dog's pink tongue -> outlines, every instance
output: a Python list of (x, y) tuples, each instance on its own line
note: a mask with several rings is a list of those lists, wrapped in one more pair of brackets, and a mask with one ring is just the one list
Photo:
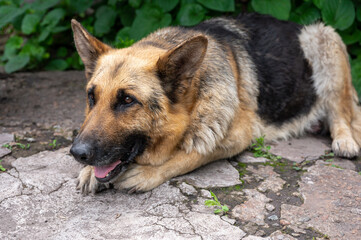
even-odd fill
[(109, 172), (113, 170), (117, 165), (121, 163), (121, 161), (119, 160), (109, 165), (105, 166), (94, 166), (94, 172), (96, 177), (99, 178), (105, 178)]

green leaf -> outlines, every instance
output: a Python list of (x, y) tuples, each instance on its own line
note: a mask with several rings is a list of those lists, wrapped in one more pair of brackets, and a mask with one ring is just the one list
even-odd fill
[(31, 58), (27, 55), (18, 55), (11, 58), (10, 59), (5, 65), (5, 70), (7, 73), (11, 73), (19, 70), (23, 68), (29, 63), (30, 59)]
[(227, 212), (229, 211), (229, 208), (225, 205), (222, 206), (222, 211), (226, 213)]
[(44, 68), (47, 70), (51, 70), (60, 71), (64, 70), (68, 68), (68, 64), (65, 60), (61, 59), (53, 59), (55, 60), (51, 60), (47, 66)]
[(69, 8), (72, 12), (77, 13), (82, 13), (86, 11), (86, 10), (92, 6), (94, 0), (68, 0), (67, 2), (69, 6)]
[(54, 27), (52, 31), (50, 32), (54, 33), (58, 33), (66, 30), (70, 28), (70, 26), (68, 25), (66, 26), (58, 26)]
[(35, 0), (30, 6), (30, 8), (34, 10), (43, 11), (48, 9), (56, 5), (59, 1), (60, 0)]
[(108, 0), (108, 5), (115, 7), (117, 2), (117, 0)]
[(328, 0), (323, 2), (321, 12), (323, 21), (328, 24), (339, 30), (344, 30), (351, 26), (355, 18), (355, 10), (354, 5), (351, 0)]
[(354, 56), (361, 56), (361, 45), (359, 44), (354, 44), (350, 46), (348, 46), (348, 52)]
[(125, 7), (120, 8), (120, 12), (119, 14), (121, 22), (123, 26), (131, 26), (134, 20), (135, 16), (135, 10), (128, 5), (123, 6)]
[(100, 36), (101, 36), (109, 32), (110, 31), (112, 26), (114, 25), (117, 14), (115, 10), (114, 9), (110, 7), (105, 5), (98, 8), (96, 12), (96, 20), (94, 25), (95, 35)]
[(312, 5), (314, 4), (308, 3), (304, 3), (292, 12), (291, 12), (290, 16), (290, 20), (297, 23), (301, 24), (306, 25), (313, 23), (321, 17), (320, 12), (317, 8)]
[(5, 45), (4, 54), (5, 59), (9, 59), (14, 56), (15, 56), (18, 49), (20, 49), (23, 43), (23, 38), (18, 36), (11, 36), (7, 41)]
[(74, 52), (70, 58), (69, 56), (66, 60), (66, 61), (68, 64), (70, 66), (75, 69), (80, 70), (82, 70), (84, 65), (83, 64), (77, 52)]
[(169, 26), (172, 20), (171, 15), (167, 13), (163, 13), (163, 11), (158, 7), (154, 5), (149, 4), (145, 4), (141, 9), (136, 10), (136, 16), (130, 30), (130, 37), (135, 40), (138, 40), (150, 33), (160, 28), (164, 27)]
[(164, 12), (168, 12), (172, 10), (178, 5), (179, 1), (180, 0), (154, 0), (151, 2), (161, 8)]
[(60, 47), (57, 52), (56, 55), (57, 57), (62, 58), (66, 57), (68, 52), (67, 48), (63, 47)]
[(142, 0), (128, 0), (128, 4), (132, 7), (135, 8), (139, 8), (141, 4)]
[(218, 205), (217, 202), (216, 202), (213, 200), (206, 200), (205, 203), (206, 206), (213, 206)]
[(1, 6), (0, 9), (0, 29), (7, 24), (11, 22), (17, 17), (24, 13), (27, 9), (28, 8), (19, 8), (9, 5), (11, 6)]
[(213, 213), (217, 214), (222, 212), (222, 210), (221, 209), (217, 209), (213, 211), (215, 212)]
[(41, 62), (46, 56), (45, 48), (42, 46), (40, 46), (38, 42), (34, 39), (31, 39), (26, 42), (26, 43), (22, 48), (20, 52), (20, 55), (27, 55), (31, 57), (31, 59), (35, 59), (39, 62)]
[(359, 42), (361, 41), (361, 31), (357, 29), (351, 33), (344, 33), (340, 32), (340, 34), (342, 38), (342, 39), (346, 45), (348, 45)]
[(44, 27), (46, 28), (42, 29), (41, 33), (38, 38), (38, 41), (41, 42), (45, 40), (46, 40), (46, 38), (50, 35), (51, 31), (51, 27)]
[(223, 12), (231, 12), (235, 11), (235, 7), (234, 0), (196, 0), (200, 3), (207, 8), (218, 11)]
[(291, 0), (251, 0), (251, 4), (255, 11), (256, 11), (262, 14), (268, 14), (281, 20), (288, 20), (291, 8)]
[(39, 14), (26, 14), (22, 21), (21, 29), (24, 34), (30, 34), (36, 31), (36, 27), (39, 23), (41, 19), (41, 15)]
[(41, 23), (41, 26), (47, 26), (51, 27), (51, 28), (56, 26), (61, 19), (65, 16), (65, 12), (64, 9), (58, 8), (56, 8), (47, 13)]
[(359, 5), (358, 7), (357, 5), (356, 13), (356, 17), (359, 22), (361, 22), (361, 5)]
[(177, 15), (177, 20), (181, 25), (186, 26), (191, 26), (195, 25), (199, 23), (204, 19), (205, 15), (205, 10), (201, 5), (193, 3), (188, 4), (182, 5), (180, 10)]
[(322, 9), (322, 5), (325, 0), (313, 0), (313, 4), (319, 9)]
[(215, 194), (211, 191), (210, 192), (210, 193), (213, 198), (217, 203), (218, 204), (220, 205), (220, 203), (218, 199)]
[(358, 59), (351, 60), (351, 69), (353, 84), (355, 88), (358, 93), (359, 98), (361, 98), (361, 57), (356, 58)]

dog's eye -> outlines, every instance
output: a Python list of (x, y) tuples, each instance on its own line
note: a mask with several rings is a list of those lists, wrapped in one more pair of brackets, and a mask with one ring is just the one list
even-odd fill
[(122, 91), (119, 95), (118, 93), (117, 101), (115, 105), (114, 104), (114, 109), (118, 111), (124, 111), (129, 107), (131, 107), (134, 103), (138, 103), (136, 99), (132, 96), (128, 95), (123, 92)]
[(133, 100), (131, 97), (127, 96), (124, 98), (124, 103), (126, 104), (130, 104), (134, 101)]
[(118, 101), (118, 104), (128, 106), (126, 105), (131, 105), (135, 100), (130, 96), (126, 95), (124, 95), (120, 97)]
[(95, 98), (94, 93), (89, 93), (88, 95), (89, 105), (91, 109), (95, 104)]

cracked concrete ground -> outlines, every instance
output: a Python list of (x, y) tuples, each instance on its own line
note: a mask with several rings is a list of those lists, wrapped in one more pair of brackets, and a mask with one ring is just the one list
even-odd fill
[[(263, 158), (254, 158), (250, 152), (227, 160), (221, 160), (167, 182), (147, 193), (130, 194), (112, 189), (107, 190), (93, 196), (82, 196), (75, 188), (78, 171), (82, 166), (73, 160), (69, 153), (69, 145), (83, 118), (84, 98), (84, 78), (81, 72), (59, 73), (26, 73), (10, 75), (0, 75), (0, 147), (0, 157), (1, 163), (7, 170), (0, 173), (1, 190), (0, 195), (0, 239), (242, 239), (246, 240), (307, 239), (361, 239), (361, 159), (350, 160), (335, 158), (329, 153), (331, 141), (328, 137), (312, 136), (271, 144), (271, 152), (284, 158), (274, 162)], [(213, 213), (214, 208), (206, 207), (204, 201), (211, 198), (210, 191), (214, 192), (222, 204), (226, 204), (230, 210), (227, 214), (219, 215)], [(48, 146), (56, 138), (58, 144)]]

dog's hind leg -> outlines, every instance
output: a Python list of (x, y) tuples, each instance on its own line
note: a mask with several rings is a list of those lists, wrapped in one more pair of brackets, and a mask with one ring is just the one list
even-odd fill
[(360, 111), (357, 105), (358, 99), (355, 91), (352, 85), (351, 73), (346, 48), (338, 34), (331, 27), (327, 27), (319, 23), (313, 25), (307, 26), (302, 29), (299, 39), (306, 58), (312, 66), (314, 86), (318, 97), (318, 102), (325, 113), (333, 140), (332, 144), (332, 148), (336, 155), (351, 158), (357, 156), (360, 150), (360, 132), (361, 120)]

